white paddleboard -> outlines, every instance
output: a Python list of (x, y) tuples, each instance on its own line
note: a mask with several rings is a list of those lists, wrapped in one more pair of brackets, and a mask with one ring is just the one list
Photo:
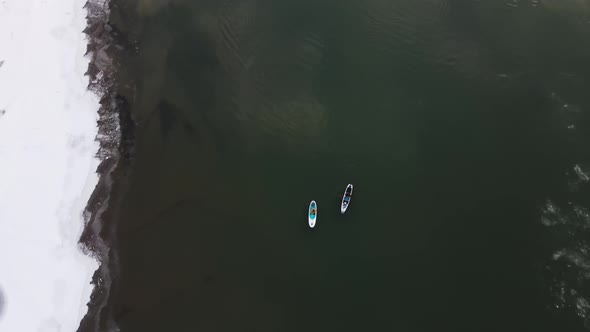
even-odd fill
[(308, 223), (310, 228), (314, 228), (317, 220), (317, 205), (314, 199), (310, 203), (308, 211)]
[(352, 194), (353, 190), (353, 186), (352, 184), (348, 184), (346, 188), (342, 199), (341, 206), (341, 214), (344, 214), (350, 204)]

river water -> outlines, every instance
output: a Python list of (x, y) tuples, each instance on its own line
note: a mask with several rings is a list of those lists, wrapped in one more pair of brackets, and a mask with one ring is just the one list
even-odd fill
[[(583, 331), (590, 327), (590, 257), (588, 203), (590, 75), (590, 2), (579, 0), (552, 1), (398, 0), (153, 0), (111, 1), (111, 25), (126, 44), (119, 71), (120, 92), (129, 102), (136, 126), (134, 151), (113, 222), (116, 226), (117, 284), (109, 308), (121, 331)], [(339, 214), (340, 196), (349, 182), (356, 188), (347, 214)], [(307, 207), (311, 199), (318, 201), (318, 221), (314, 230), (307, 227)]]

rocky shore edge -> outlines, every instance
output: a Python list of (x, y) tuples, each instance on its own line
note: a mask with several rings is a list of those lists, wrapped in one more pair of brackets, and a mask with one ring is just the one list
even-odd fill
[(118, 32), (109, 23), (111, 0), (87, 0), (84, 6), (87, 11), (87, 28), (83, 31), (87, 36), (88, 44), (86, 54), (90, 59), (86, 74), (89, 79), (88, 89), (98, 95), (100, 99), (99, 118), (97, 122), (98, 132), (96, 139), (100, 145), (97, 157), (100, 161), (97, 171), (99, 180), (87, 204), (84, 214), (85, 226), (80, 239), (83, 252), (96, 258), (99, 263), (99, 268), (94, 274), (91, 282), (94, 286), (88, 305), (88, 311), (80, 323), (78, 332), (118, 331), (109, 306), (116, 287), (118, 269), (116, 247), (116, 226), (113, 221), (113, 209), (108, 208), (116, 205), (121, 195), (117, 188), (124, 188), (124, 176), (129, 169), (133, 146), (135, 126), (127, 99), (118, 93), (119, 89), (116, 77), (117, 69), (120, 65), (116, 60), (118, 55), (129, 47)]

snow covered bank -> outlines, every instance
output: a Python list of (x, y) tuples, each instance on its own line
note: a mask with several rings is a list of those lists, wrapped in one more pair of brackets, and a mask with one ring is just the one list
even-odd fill
[(94, 157), (99, 145), (95, 142), (98, 98), (86, 89), (88, 80), (84, 75), (88, 65), (88, 59), (84, 57), (87, 45), (83, 31), (86, 26), (84, 0), (1, 0), (0, 5), (0, 116), (0, 285), (3, 306), (0, 310), (0, 331), (75, 331), (85, 313), (92, 288), (90, 280), (99, 263), (81, 252), (78, 242), (84, 224), (82, 213), (88, 199), (98, 180), (95, 171), (99, 161)]

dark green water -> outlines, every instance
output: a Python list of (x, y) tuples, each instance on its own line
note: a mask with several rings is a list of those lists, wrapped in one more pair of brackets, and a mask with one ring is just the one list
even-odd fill
[[(120, 265), (119, 286), (111, 309), (122, 331), (583, 331), (590, 321), (590, 278), (588, 198), (589, 141), (590, 5), (587, 1), (415, 1), (369, 0), (112, 1), (111, 22), (129, 44), (120, 74), (122, 94), (129, 99), (137, 125), (136, 148), (117, 216), (117, 253)], [(339, 214), (339, 198), (348, 182), (356, 186), (351, 205), (344, 217)], [(307, 226), (307, 206), (313, 198), (319, 203), (318, 223), (312, 231)]]

